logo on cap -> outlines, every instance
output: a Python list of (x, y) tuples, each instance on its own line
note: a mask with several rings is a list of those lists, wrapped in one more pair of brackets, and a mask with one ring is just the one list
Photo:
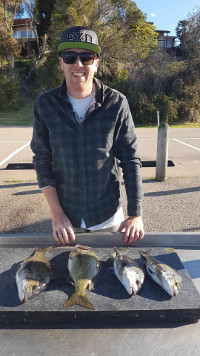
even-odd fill
[(68, 35), (67, 33), (68, 41), (79, 42), (88, 42), (92, 43), (92, 36), (86, 33), (80, 32), (73, 32), (69, 34)]

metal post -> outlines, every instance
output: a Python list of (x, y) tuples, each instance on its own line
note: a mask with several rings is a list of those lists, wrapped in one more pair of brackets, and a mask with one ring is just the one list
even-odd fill
[(159, 111), (157, 111), (157, 116), (158, 128), (160, 123), (159, 115)]
[(161, 123), (158, 128), (157, 146), (157, 150), (156, 169), (156, 180), (161, 181), (165, 181), (166, 177), (168, 160), (168, 131), (169, 125), (165, 123)]

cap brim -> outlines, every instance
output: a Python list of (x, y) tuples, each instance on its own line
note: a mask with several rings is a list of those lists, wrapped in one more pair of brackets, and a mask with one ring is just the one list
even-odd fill
[(60, 52), (67, 49), (77, 48), (86, 49), (94, 52), (98, 54), (100, 54), (101, 50), (99, 46), (94, 44), (83, 42), (63, 42), (58, 45), (58, 52)]

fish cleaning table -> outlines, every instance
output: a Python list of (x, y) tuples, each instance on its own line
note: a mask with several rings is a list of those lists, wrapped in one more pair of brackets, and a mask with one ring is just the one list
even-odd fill
[[(57, 246), (52, 238), (46, 235), (42, 236), (27, 236), (22, 238), (18, 236), (1, 236), (0, 261), (0, 282), (1, 286), (0, 293), (0, 324), (18, 324), (40, 325), (53, 323), (58, 325), (63, 324), (74, 327), (82, 325), (86, 327), (108, 327), (134, 325), (139, 322), (180, 322), (195, 323), (200, 317), (200, 295), (176, 252), (171, 247), (181, 247), (179, 238), (179, 246), (177, 242), (177, 234), (169, 246), (164, 238), (158, 247), (157, 235), (153, 235), (139, 242), (129, 249), (127, 255), (131, 257), (142, 266), (144, 265), (138, 251), (152, 248), (153, 256), (177, 270), (182, 277), (183, 282), (179, 295), (172, 298), (146, 274), (144, 285), (138, 295), (130, 297), (123, 286), (113, 273), (109, 259), (110, 255), (113, 251), (112, 246), (121, 246), (122, 234), (111, 234), (105, 235), (97, 233), (93, 234), (77, 234), (77, 243), (91, 246), (99, 258), (101, 267), (95, 282), (95, 290), (85, 292), (95, 308), (95, 312), (79, 306), (62, 307), (66, 300), (72, 295), (74, 288), (66, 281), (68, 274), (66, 267), (69, 253), (69, 248)], [(18, 264), (33, 253), (33, 247), (40, 247), (53, 245), (53, 249), (46, 254), (47, 258), (51, 260), (55, 269), (55, 277), (46, 290), (31, 300), (23, 304), (19, 301), (15, 279)], [(188, 243), (188, 239), (182, 238), (181, 244)]]

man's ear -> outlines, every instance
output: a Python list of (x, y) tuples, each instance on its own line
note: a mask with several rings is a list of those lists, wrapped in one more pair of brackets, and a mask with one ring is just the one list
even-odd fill
[(99, 64), (99, 60), (98, 58), (95, 62), (95, 73), (96, 75), (98, 68)]
[(59, 58), (59, 61), (61, 70), (63, 70), (63, 60), (60, 56)]

